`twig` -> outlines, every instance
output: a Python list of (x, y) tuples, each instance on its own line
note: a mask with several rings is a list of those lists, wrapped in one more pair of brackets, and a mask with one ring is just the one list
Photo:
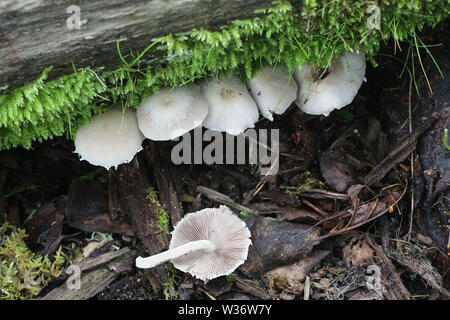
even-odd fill
[[(341, 193), (334, 192), (320, 189), (311, 188), (301, 193), (299, 193), (299, 196), (318, 199), (332, 199), (343, 200), (347, 200), (349, 199), (348, 195)], [(285, 186), (280, 186), (280, 189), (291, 190), (295, 190), (299, 189), (297, 187)]]
[[(411, 234), (412, 230), (414, 213), (414, 192), (411, 192), (411, 208), (409, 225), (409, 229), (406, 237), (408, 242), (410, 241)], [(409, 129), (410, 135), (412, 132), (412, 109), (411, 105), (412, 93), (412, 78), (410, 79), (409, 88), (408, 110), (409, 114)], [(410, 156), (411, 178), (412, 180), (414, 177), (414, 151), (413, 151)]]
[(239, 211), (242, 211), (255, 214), (261, 213), (256, 210), (236, 203), (229, 197), (223, 194), (209, 188), (202, 186), (198, 186), (196, 190), (198, 192), (199, 192), (204, 195), (208, 198), (212, 200), (229, 206)]
[(309, 300), (310, 290), (310, 284), (311, 286), (310, 278), (308, 275), (305, 280), (304, 289), (304, 300)]
[(325, 218), (331, 217), (328, 214), (317, 207), (307, 200), (305, 199), (303, 199), (302, 202), (311, 208)]
[(429, 118), (418, 128), (411, 134), (407, 137), (393, 150), (364, 178), (364, 184), (368, 186), (372, 185), (383, 178), (394, 166), (403, 161), (415, 150), (417, 142), (417, 138), (427, 130), (436, 119), (434, 118)]
[(276, 158), (270, 168), (264, 176), (258, 183), (252, 191), (247, 194), (243, 201), (244, 206), (245, 205), (248, 205), (251, 201), (260, 191), (266, 183), (268, 180), (267, 176), (272, 175), (273, 175), (273, 169), (277, 163), (278, 162), (278, 158)]

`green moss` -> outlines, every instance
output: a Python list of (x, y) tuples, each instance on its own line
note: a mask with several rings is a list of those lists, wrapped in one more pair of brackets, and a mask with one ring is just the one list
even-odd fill
[(176, 268), (170, 263), (165, 263), (165, 267), (167, 274), (167, 280), (163, 285), (163, 289), (164, 299), (167, 300), (176, 300), (178, 299), (179, 293), (176, 289), (176, 285), (177, 286), (180, 279), (180, 275), (178, 273)]
[(167, 234), (169, 234), (169, 215), (167, 211), (165, 210), (161, 204), (158, 199), (157, 193), (154, 189), (150, 188), (147, 191), (147, 195), (146, 199), (157, 208), (157, 225), (160, 230)]
[(14, 227), (5, 223), (0, 226), (0, 300), (30, 299), (35, 296), (54, 278), (59, 276), (63, 272), (64, 259), (61, 252), (61, 246), (52, 259), (46, 256), (38, 256), (31, 252), (24, 241), (27, 237), (25, 230)]
[(446, 128), (445, 127), (444, 132), (443, 143), (447, 150), (450, 150), (450, 145), (448, 143), (448, 129)]
[(286, 193), (290, 195), (295, 196), (297, 197), (301, 195), (305, 192), (310, 190), (314, 188), (322, 189), (325, 187), (325, 183), (324, 183), (316, 178), (311, 172), (307, 171), (303, 171), (299, 176), (298, 178), (300, 181), (298, 185), (295, 190), (286, 190)]
[[(381, 45), (388, 39), (399, 41), (415, 39), (416, 33), (426, 25), (433, 27), (449, 16), (450, 1), (414, 0), (347, 1), (305, 0), (299, 13), (287, 0), (282, 0), (274, 2), (274, 7), (259, 11), (261, 16), (250, 19), (235, 21), (217, 31), (211, 31), (201, 28), (184, 34), (170, 35), (157, 39), (146, 52), (134, 52), (132, 56), (124, 56), (118, 51), (124, 64), (113, 71), (83, 69), (51, 81), (45, 81), (50, 69), (44, 70), (42, 77), (33, 83), (0, 96), (0, 150), (18, 146), (30, 148), (33, 141), (40, 141), (63, 135), (73, 138), (77, 128), (90, 120), (93, 114), (101, 113), (114, 103), (119, 102), (126, 107), (136, 107), (142, 98), (155, 92), (162, 87), (180, 86), (208, 76), (215, 76), (222, 72), (237, 74), (243, 78), (249, 78), (264, 64), (285, 63), (290, 70), (306, 62), (323, 67), (327, 66), (336, 55), (351, 48), (364, 50), (369, 60), (376, 65), (375, 57)], [(375, 4), (379, 5), (381, 22), (380, 30), (367, 28), (367, 21), (372, 13), (367, 9)], [(146, 59), (157, 51), (160, 58), (154, 65), (141, 66), (139, 58), (145, 55)]]

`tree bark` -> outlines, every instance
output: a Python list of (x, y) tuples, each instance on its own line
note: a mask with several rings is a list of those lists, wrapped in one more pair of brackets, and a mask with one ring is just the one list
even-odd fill
[[(0, 5), (0, 89), (6, 85), (10, 89), (19, 87), (36, 79), (46, 67), (53, 66), (49, 79), (73, 72), (73, 67), (103, 66), (110, 67), (119, 65), (120, 61), (115, 42), (120, 41), (121, 50), (128, 53), (130, 48), (141, 51), (151, 43), (152, 39), (172, 33), (185, 32), (202, 26), (209, 29), (215, 29), (234, 20), (255, 17), (255, 10), (272, 6), (272, 0), (100, 0), (80, 1), (66, 0), (1, 0)], [(80, 28), (76, 23), (79, 12)]]

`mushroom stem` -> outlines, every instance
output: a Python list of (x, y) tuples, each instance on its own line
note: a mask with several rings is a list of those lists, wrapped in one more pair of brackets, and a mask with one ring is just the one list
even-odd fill
[(205, 252), (212, 252), (216, 249), (214, 243), (208, 240), (200, 240), (194, 241), (160, 253), (146, 258), (138, 257), (136, 259), (136, 267), (141, 268), (151, 268), (170, 260), (180, 257), (194, 251), (198, 251), (201, 250)]

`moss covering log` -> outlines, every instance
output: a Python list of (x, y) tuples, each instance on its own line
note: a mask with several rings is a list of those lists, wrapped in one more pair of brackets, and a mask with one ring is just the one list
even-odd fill
[[(116, 46), (107, 55), (120, 58), (120, 64), (111, 69), (106, 69), (106, 64), (101, 63), (88, 67), (76, 61), (72, 64), (73, 72), (48, 81), (47, 77), (58, 70), (45, 69), (39, 79), (25, 86), (12, 90), (7, 87), (0, 88), (0, 150), (19, 146), (30, 148), (33, 141), (40, 141), (63, 135), (73, 138), (77, 128), (91, 119), (92, 115), (106, 111), (115, 101), (126, 107), (137, 107), (142, 98), (156, 92), (159, 88), (183, 85), (205, 77), (215, 76), (222, 72), (233, 73), (244, 79), (252, 76), (265, 64), (285, 64), (290, 70), (304, 63), (326, 67), (337, 54), (350, 49), (363, 50), (370, 61), (376, 65), (376, 55), (381, 45), (389, 39), (418, 42), (417, 32), (427, 26), (434, 27), (449, 16), (450, 6), (449, 1), (392, 0), (359, 2), (345, 1), (304, 0), (299, 8), (293, 6), (289, 0), (276, 1), (267, 9), (256, 10), (254, 18), (235, 20), (211, 31), (207, 26), (180, 33), (171, 33), (153, 40), (149, 36), (146, 49), (142, 50), (131, 49), (120, 42), (120, 38), (107, 39)], [(368, 21), (377, 13), (380, 19), (380, 28), (368, 27)]]

